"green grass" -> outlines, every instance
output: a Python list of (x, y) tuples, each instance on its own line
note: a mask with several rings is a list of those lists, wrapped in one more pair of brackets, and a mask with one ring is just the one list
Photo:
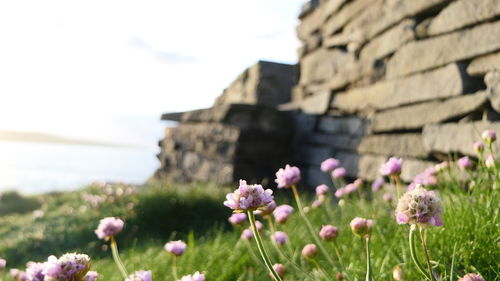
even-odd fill
[[(104, 276), (99, 280), (122, 280), (104, 241), (98, 240), (93, 232), (102, 217), (115, 216), (125, 219), (127, 228), (117, 237), (123, 261), (129, 270), (152, 269), (154, 281), (172, 280), (172, 258), (162, 249), (165, 243), (173, 239), (183, 239), (189, 244), (186, 254), (178, 259), (179, 276), (197, 271), (205, 272), (208, 280), (270, 280), (258, 256), (254, 241), (243, 241), (239, 239), (242, 229), (234, 229), (226, 222), (231, 210), (221, 205), (228, 189), (211, 185), (185, 186), (180, 185), (172, 186), (154, 184), (137, 188), (138, 192), (132, 195), (112, 196), (98, 207), (93, 207), (82, 200), (82, 193), (103, 194), (102, 188), (92, 186), (79, 192), (48, 194), (29, 198), (30, 205), (36, 199), (44, 212), (44, 217), (35, 219), (30, 212), (21, 211), (0, 217), (0, 256), (8, 259), (8, 267), (24, 268), (24, 264), (31, 260), (41, 261), (51, 254), (59, 255), (71, 251), (85, 252), (93, 257), (92, 268)], [(446, 280), (454, 280), (468, 272), (479, 272), (488, 280), (499, 280), (500, 257), (499, 192), (491, 187), (492, 183), (483, 176), (477, 176), (473, 192), (466, 193), (457, 189), (455, 184), (448, 182), (437, 187), (443, 202), (445, 227), (431, 228), (426, 232), (432, 260), (437, 261), (436, 271), (447, 276)], [(375, 224), (372, 234), (372, 260), (374, 280), (392, 280), (392, 269), (399, 264), (403, 268), (406, 280), (421, 280), (411, 260), (407, 242), (409, 227), (405, 225), (397, 225), (394, 218), (394, 206), (381, 200), (382, 192), (371, 194), (366, 187), (366, 199), (348, 199), (342, 208), (333, 203), (312, 210), (307, 214), (319, 233), (322, 224), (332, 224), (340, 228), (338, 243), (351, 280), (364, 280), (365, 266), (364, 251), (360, 240), (351, 233), (349, 222), (357, 216), (375, 219)], [(296, 211), (286, 224), (276, 226), (289, 234), (290, 243), (278, 251), (268, 238), (270, 234), (268, 224), (263, 237), (273, 261), (283, 263), (288, 271), (285, 280), (311, 280), (311, 275), (317, 280), (334, 280), (333, 276), (338, 272), (338, 262), (331, 266), (320, 253), (317, 260), (326, 274), (321, 273), (315, 265), (301, 258), (300, 251), (305, 244), (314, 243), (299, 215)], [(277, 203), (291, 203), (290, 190), (275, 190)], [(306, 205), (310, 205), (313, 199), (311, 194), (302, 193), (303, 200)], [(336, 261), (332, 243), (325, 242), (325, 246)], [(453, 277), (449, 273), (453, 258), (454, 262)], [(114, 190), (128, 188), (114, 185)]]

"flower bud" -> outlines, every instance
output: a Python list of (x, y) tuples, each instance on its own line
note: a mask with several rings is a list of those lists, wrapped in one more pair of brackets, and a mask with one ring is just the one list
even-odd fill
[(329, 225), (323, 225), (321, 230), (319, 234), (322, 239), (326, 241), (334, 241), (337, 237), (339, 233), (338, 234), (338, 230), (335, 226)]
[(286, 166), (283, 170), (283, 168), (279, 169), (276, 173), (276, 177), (275, 181), (277, 184), (278, 188), (286, 188), (291, 186), (300, 181), (301, 175), (299, 168), (293, 166), (287, 165)]
[(242, 233), (240, 237), (241, 240), (249, 240), (253, 239), (254, 236), (252, 230), (250, 229), (245, 229)]
[[(286, 271), (285, 267), (281, 264), (275, 264), (274, 263), (273, 268), (278, 275), (282, 278), (283, 278), (286, 272)], [(271, 277), (273, 278), (272, 274)]]
[(476, 141), (473, 145), (474, 151), (479, 154), (481, 154), (484, 150), (484, 143), (481, 141)]
[(344, 277), (342, 273), (337, 273), (335, 277), (337, 281), (338, 280), (344, 280)]
[(319, 195), (323, 195), (327, 194), (328, 190), (329, 192), (329, 187), (327, 186), (328, 185), (322, 184), (316, 187), (316, 193), (319, 197)]
[(457, 280), (459, 281), (485, 281), (483, 277), (477, 274), (470, 273), (465, 275), (461, 278)]
[(495, 160), (493, 156), (491, 155), (489, 155), (485, 160), (485, 166), (488, 168), (493, 168), (495, 165)]
[(281, 231), (278, 231), (274, 233), (272, 237), (275, 242), (279, 245), (283, 245), (284, 244), (288, 241), (288, 237), (286, 233)]
[(315, 258), (317, 254), (317, 248), (315, 244), (308, 244), (303, 248), (302, 253), (302, 255), (306, 258), (311, 259)]
[(373, 226), (373, 221), (371, 220), (358, 217), (356, 217), (351, 221), (350, 225), (353, 233), (358, 236), (362, 237), (369, 236), (371, 232), (372, 224)]
[(173, 241), (166, 243), (164, 247), (167, 252), (175, 256), (179, 256), (183, 255), (187, 246), (183, 241), (179, 240), (177, 241)]
[(482, 133), (482, 137), (486, 144), (491, 145), (496, 139), (496, 135), (495, 131), (491, 130), (486, 130)]
[(393, 276), (394, 280), (398, 281), (402, 281), (403, 279), (403, 271), (401, 267), (400, 266), (396, 266), (393, 270)]
[(332, 174), (331, 174), (334, 179), (342, 178), (345, 177), (346, 173), (346, 172), (345, 168), (341, 167), (337, 167), (339, 168), (335, 168), (332, 172)]
[(330, 158), (325, 160), (321, 163), (321, 171), (326, 172), (330, 172), (337, 168), (340, 164), (340, 161), (334, 158)]

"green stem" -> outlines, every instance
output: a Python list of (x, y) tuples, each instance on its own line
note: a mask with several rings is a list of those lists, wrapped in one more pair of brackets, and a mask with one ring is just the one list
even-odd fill
[(177, 269), (177, 258), (174, 254), (172, 264), (172, 270), (173, 276), (175, 280), (178, 280)]
[(120, 258), (116, 241), (114, 237), (115, 236), (111, 236), (111, 241), (110, 246), (111, 244), (112, 253), (114, 260), (122, 275), (126, 280), (128, 277), (128, 273), (123, 263)]
[(313, 227), (309, 220), (303, 211), (302, 205), (300, 199), (297, 189), (295, 185), (292, 185), (292, 189), (297, 205), (299, 212), (301, 216), (305, 222), (310, 234), (313, 238), (325, 257), (326, 257), (330, 264), (333, 266), (335, 265), (332, 259), (324, 247), (321, 240), (318, 238), (318, 234), (315, 232)]
[(415, 245), (415, 229), (413, 225), (412, 227), (410, 227), (409, 239), (409, 243), (410, 253), (413, 261), (419, 270), (422, 275), (427, 279), (431, 280), (425, 271), (426, 271), (418, 259), (416, 252)]
[(275, 271), (271, 262), (268, 254), (264, 247), (260, 234), (256, 226), (255, 219), (255, 217), (253, 213), (253, 210), (248, 210), (247, 213), (252, 229), (259, 251), (265, 264), (272, 275), (277, 281), (282, 281), (281, 277)]
[(370, 252), (370, 247), (369, 245), (370, 239), (368, 235), (365, 239), (366, 253), (367, 266), (367, 270), (366, 274), (365, 281), (372, 281), (371, 263)]
[(430, 277), (432, 281), (437, 281), (435, 277), (434, 276), (429, 256), (425, 238), (423, 234), (425, 229), (419, 228), (420, 237), (424, 251), (425, 256), (428, 269)]
[[(346, 269), (343, 260), (341, 256), (340, 250), (336, 241), (332, 242), (334, 243), (335, 252), (339, 261), (339, 263), (341, 267), (342, 273), (344, 273), (345, 276), (346, 274)], [(347, 277), (345, 278), (348, 280), (350, 280)]]

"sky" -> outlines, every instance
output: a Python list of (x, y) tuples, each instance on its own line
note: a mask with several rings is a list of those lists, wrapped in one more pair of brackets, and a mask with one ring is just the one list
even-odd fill
[(87, 0), (83, 1), (61, 0), (13, 0), (0, 2), (0, 130), (35, 131), (85, 139), (144, 145), (155, 144), (163, 132), (164, 123), (159, 122), (160, 113), (182, 111), (209, 107), (224, 88), (246, 68), (260, 59), (291, 63), (297, 62), (296, 50), (300, 46), (295, 34), (298, 11), (305, 0), (217, 0), (167, 1)]

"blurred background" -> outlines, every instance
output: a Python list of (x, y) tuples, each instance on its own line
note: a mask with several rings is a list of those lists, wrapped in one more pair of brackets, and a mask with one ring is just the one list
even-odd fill
[(161, 113), (209, 107), (226, 86), (246, 67), (261, 59), (289, 63), (297, 62), (296, 49), (300, 46), (294, 30), (298, 22), (297, 15), (305, 0), (247, 1), (43, 1), (0, 1), (0, 191), (15, 190), (28, 194), (57, 190), (71, 190), (96, 181), (143, 183), (159, 165), (156, 155), (157, 143), (163, 134), (165, 123), (160, 121)]

